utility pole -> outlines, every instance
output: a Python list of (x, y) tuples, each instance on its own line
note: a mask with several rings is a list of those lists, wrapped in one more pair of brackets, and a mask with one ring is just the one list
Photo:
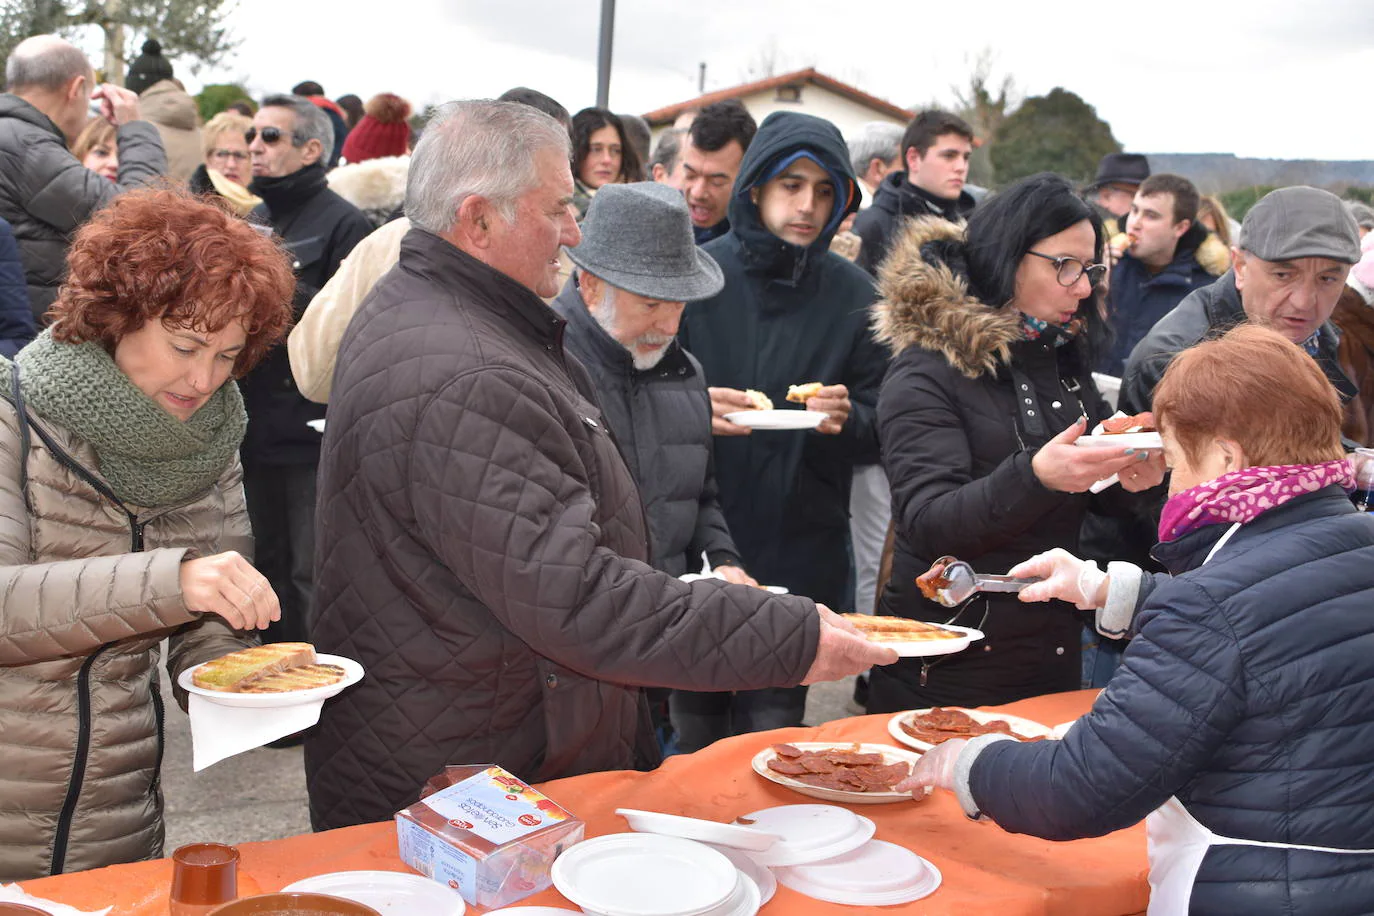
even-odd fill
[(601, 0), (601, 11), (598, 60), (598, 79), (596, 99), (596, 106), (603, 109), (608, 109), (610, 75), (612, 58), (614, 17), (615, 13), (615, 0)]
[(705, 90), (706, 72), (707, 65), (706, 62), (700, 62), (699, 67), (699, 72), (698, 91), (699, 95), (704, 94)]

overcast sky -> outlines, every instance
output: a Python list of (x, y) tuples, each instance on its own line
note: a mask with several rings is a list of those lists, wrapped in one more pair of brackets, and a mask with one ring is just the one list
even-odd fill
[[(985, 48), (993, 50), (996, 76), (1010, 75), (1023, 95), (1039, 95), (1061, 85), (1093, 104), (1127, 150), (1147, 152), (1225, 152), (1271, 158), (1372, 159), (1374, 146), (1374, 0), (1153, 0), (1028, 3), (1024, 0), (864, 3), (809, 0), (619, 0), (610, 99), (612, 109), (639, 113), (696, 96), (698, 62), (707, 63), (707, 91), (742, 83), (769, 48), (776, 49), (780, 71), (811, 66), (905, 107), (951, 98), (950, 85), (964, 81), (973, 59)], [(598, 0), (336, 0), (324, 6), (280, 0), (240, 0), (228, 24), (243, 44), (224, 65), (194, 73), (177, 68), (194, 93), (202, 82), (245, 81), (254, 94), (287, 89), (302, 78), (318, 80), (331, 96), (396, 91), (418, 105), (456, 98), (491, 97), (518, 83), (545, 91), (573, 111), (595, 102)]]

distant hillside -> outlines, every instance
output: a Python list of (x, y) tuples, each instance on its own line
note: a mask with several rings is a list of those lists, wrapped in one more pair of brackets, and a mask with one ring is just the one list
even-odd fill
[(1204, 194), (1216, 194), (1259, 185), (1284, 186), (1303, 184), (1330, 189), (1339, 193), (1352, 186), (1374, 186), (1374, 161), (1279, 160), (1239, 158), (1232, 154), (1147, 154), (1152, 172), (1179, 174), (1193, 181)]

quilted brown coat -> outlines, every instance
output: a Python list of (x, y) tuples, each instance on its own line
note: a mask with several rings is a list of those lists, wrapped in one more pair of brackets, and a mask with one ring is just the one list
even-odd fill
[(351, 322), (340, 348), (320, 469), (314, 641), (322, 651), (354, 657), (368, 670), (364, 681), (327, 703), (319, 724), (306, 737), (306, 767), (313, 822), (318, 830), (384, 819), (416, 799), (424, 782), (448, 764), (497, 763), (530, 782), (602, 770), (650, 766), (658, 759), (641, 686), (728, 690), (796, 685), (814, 660), (820, 628), (813, 601), (715, 581), (682, 582), (647, 565), (647, 529), (638, 491), (600, 412), (588, 373), (563, 348), (564, 321), (529, 290), (424, 230), (412, 229), (402, 242), (399, 265), (383, 277)]
[[(0, 400), (0, 880), (10, 881), (159, 857), (163, 846), (162, 798), (158, 776), (161, 761), (163, 711), (158, 688), (158, 642), (170, 638), (169, 670), (173, 679), (187, 668), (246, 644), (219, 617), (194, 615), (183, 604), (179, 573), (182, 560), (233, 549), (250, 555), (249, 529), (237, 461), (210, 491), (185, 506), (147, 512), (132, 506), (127, 513), (72, 466), (78, 464), (99, 481), (97, 456), (88, 444), (29, 412), (32, 433), (26, 465), (28, 508), (21, 473), (21, 438), (17, 413), (10, 400)], [(61, 459), (40, 433), (66, 455)]]

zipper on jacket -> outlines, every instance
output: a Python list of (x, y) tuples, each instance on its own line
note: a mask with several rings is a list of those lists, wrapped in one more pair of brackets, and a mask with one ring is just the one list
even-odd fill
[(88, 758), (91, 735), (91, 700), (90, 683), (91, 671), (98, 656), (113, 643), (102, 645), (83, 662), (77, 678), (78, 729), (76, 746), (67, 791), (54, 836), (53, 851), (49, 874), (54, 875), (63, 873), (70, 831), (81, 792)]

